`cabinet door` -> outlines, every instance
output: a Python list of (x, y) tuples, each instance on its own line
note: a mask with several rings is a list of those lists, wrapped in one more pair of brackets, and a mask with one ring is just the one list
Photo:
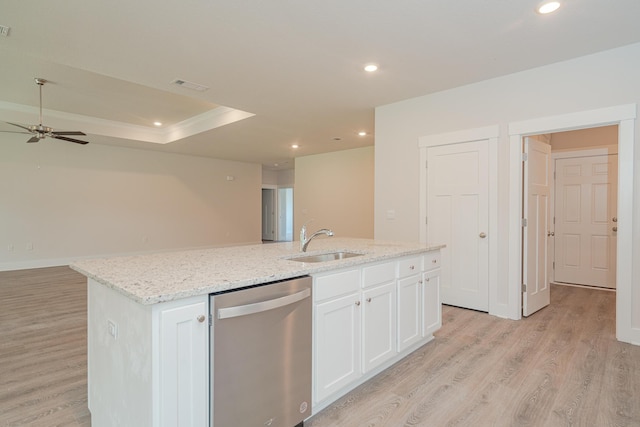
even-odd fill
[(414, 275), (398, 280), (397, 285), (398, 292), (397, 294), (398, 302), (397, 306), (398, 332), (398, 352), (402, 351), (422, 339), (422, 287), (420, 275)]
[(209, 385), (208, 328), (208, 313), (206, 297), (204, 301), (162, 310), (159, 314), (160, 325), (159, 342), (160, 351), (159, 356), (159, 426), (208, 426)]
[(363, 339), (362, 343), (363, 361), (363, 371), (366, 372), (393, 357), (396, 353), (396, 300), (395, 283), (391, 282), (363, 292), (362, 312), (363, 318)]
[(314, 366), (314, 401), (319, 402), (358, 378), (361, 374), (361, 346), (360, 342), (361, 314), (360, 293), (354, 293), (315, 305)]
[(424, 337), (429, 337), (442, 326), (442, 322), (440, 292), (440, 270), (438, 269), (423, 274), (423, 330), (422, 332)]

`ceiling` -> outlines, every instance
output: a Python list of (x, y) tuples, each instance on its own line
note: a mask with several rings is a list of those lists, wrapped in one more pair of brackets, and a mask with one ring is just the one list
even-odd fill
[[(50, 80), (43, 88), (44, 124), (59, 130), (84, 130), (90, 142), (258, 163), (272, 169), (292, 168), (294, 157), (373, 145), (375, 107), (640, 41), (640, 0), (566, 0), (555, 14), (544, 16), (535, 13), (536, 0), (405, 0), (397, 1), (343, 0), (307, 1), (135, 0), (40, 2), (0, 0), (0, 25), (10, 27), (8, 36), (0, 36), (0, 120), (31, 124), (37, 121), (38, 89), (33, 80), (34, 76)], [(171, 84), (178, 78), (210, 88), (201, 92)], [(362, 67), (370, 62), (380, 65), (376, 73), (366, 73)], [(164, 123), (159, 129), (151, 124), (157, 119)], [(2, 124), (0, 130), (13, 130), (10, 125)], [(67, 143), (47, 139), (41, 143)], [(369, 135), (357, 136), (362, 129)]]

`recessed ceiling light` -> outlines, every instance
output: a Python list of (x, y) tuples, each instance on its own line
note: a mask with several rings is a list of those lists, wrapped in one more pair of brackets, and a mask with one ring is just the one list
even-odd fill
[(163, 123), (159, 121), (155, 121), (154, 123), (153, 121), (154, 126), (160, 127), (160, 125), (161, 127)]
[(541, 14), (548, 14), (553, 12), (557, 10), (560, 6), (560, 2), (556, 1), (549, 1), (551, 2), (546, 2), (539, 5), (537, 9), (537, 12)]
[(369, 64), (364, 67), (364, 69), (365, 71), (370, 72), (374, 72), (378, 70), (378, 66), (374, 64)]
[(292, 143), (291, 148), (295, 149), (299, 148), (299, 145), (297, 144), (293, 144)]
[(360, 136), (366, 136), (367, 134), (367, 132), (365, 131), (361, 131), (357, 134)]

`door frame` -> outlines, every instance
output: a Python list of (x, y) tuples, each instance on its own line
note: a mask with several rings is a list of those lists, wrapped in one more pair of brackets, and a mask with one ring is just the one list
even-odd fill
[(631, 343), (640, 343), (640, 327), (634, 327), (633, 308), (632, 276), (633, 270), (632, 264), (633, 237), (635, 230), (633, 223), (634, 144), (635, 133), (636, 103), (611, 107), (509, 123), (508, 127), (509, 141), (509, 212), (508, 273), (510, 318), (521, 319), (522, 238), (521, 233), (522, 203), (523, 195), (521, 169), (522, 138), (526, 136), (618, 124), (618, 215), (619, 223), (628, 224), (629, 232), (618, 234), (617, 251), (616, 336), (618, 340)]
[(488, 203), (489, 214), (488, 223), (488, 279), (489, 283), (488, 290), (488, 314), (504, 317), (497, 304), (498, 296), (498, 244), (500, 237), (500, 232), (498, 226), (498, 147), (499, 125), (483, 127), (424, 136), (420, 137), (418, 142), (420, 167), (419, 219), (420, 217), (419, 233), (420, 243), (427, 244), (427, 148), (432, 147), (484, 140), (488, 140), (488, 160), (489, 164)]

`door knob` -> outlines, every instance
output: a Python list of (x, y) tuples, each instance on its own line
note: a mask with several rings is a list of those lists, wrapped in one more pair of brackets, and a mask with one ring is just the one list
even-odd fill
[(203, 323), (206, 319), (204, 315), (198, 315), (200, 316), (196, 316), (198, 317), (196, 318), (198, 322)]
[(615, 226), (611, 229), (615, 232), (619, 231), (618, 230), (618, 227), (616, 226)]
[(482, 232), (479, 234), (480, 239), (481, 238), (486, 238), (486, 233)]
[(548, 231), (547, 236), (551, 237), (555, 236), (555, 232), (551, 231)]

